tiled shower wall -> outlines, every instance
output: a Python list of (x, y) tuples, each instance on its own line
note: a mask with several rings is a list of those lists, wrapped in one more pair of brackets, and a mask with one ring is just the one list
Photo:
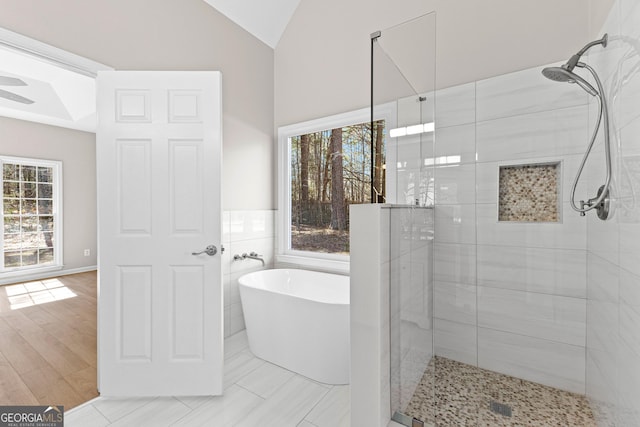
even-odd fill
[[(587, 217), (587, 328), (586, 389), (600, 426), (640, 426), (640, 23), (640, 0), (617, 0), (601, 32), (609, 33), (609, 46), (604, 49), (592, 49), (586, 61), (597, 70), (603, 80), (612, 119), (613, 169), (613, 188), (614, 208), (612, 218), (604, 223), (591, 214)], [(605, 173), (602, 141), (594, 149), (596, 154), (587, 164), (590, 198), (602, 183)], [(590, 104), (590, 126), (592, 126), (598, 109), (594, 99)]]
[[(224, 336), (227, 337), (245, 329), (244, 320), (238, 286), (238, 278), (247, 273), (264, 269), (273, 268), (274, 250), (274, 224), (275, 210), (251, 210), (249, 211), (224, 211), (223, 216), (223, 244), (225, 249), (222, 260), (224, 291)], [(240, 261), (234, 261), (232, 256), (255, 252), (264, 257), (265, 267), (259, 261), (248, 259)]]
[[(434, 336), (435, 354), (484, 368), (579, 393), (585, 393), (587, 221), (573, 212), (568, 203), (571, 183), (588, 141), (588, 95), (575, 85), (555, 83), (543, 78), (540, 67), (442, 90), (436, 95), (435, 182), (435, 249)], [(498, 221), (498, 182), (500, 166), (552, 163), (560, 162), (560, 209), (558, 222), (536, 222)]]

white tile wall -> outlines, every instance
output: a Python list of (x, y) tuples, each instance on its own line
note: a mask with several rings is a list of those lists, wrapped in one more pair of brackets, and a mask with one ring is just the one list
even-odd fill
[(275, 211), (271, 210), (260, 210), (256, 211), (228, 211), (229, 217), (229, 232), (231, 241), (238, 241), (265, 238), (270, 238), (274, 236), (274, 217)]
[(616, 265), (619, 265), (620, 259), (620, 254), (619, 249), (621, 236), (618, 231), (618, 221), (615, 217), (612, 221), (601, 221), (591, 214), (587, 220), (588, 238), (587, 247), (589, 252), (594, 254)]
[(411, 205), (419, 204), (421, 206), (433, 206), (433, 173), (433, 168), (427, 168), (415, 169), (406, 169), (398, 170), (397, 175), (397, 190), (396, 195), (397, 199), (397, 203)]
[[(640, 0), (618, 0), (614, 4), (600, 33), (609, 33), (610, 41), (608, 46), (589, 53), (587, 60), (606, 81), (605, 88), (611, 114), (613, 153), (613, 200), (615, 208), (612, 218), (605, 222), (588, 217), (588, 261), (587, 356), (586, 389), (600, 426), (640, 426), (640, 351), (640, 235), (640, 204), (636, 201), (640, 190), (640, 55)], [(589, 184), (592, 192), (599, 185), (605, 173), (601, 140), (593, 150), (597, 152), (587, 164)], [(595, 119), (596, 107), (592, 101), (590, 105), (591, 124)]]
[(436, 242), (447, 243), (476, 244), (476, 205), (472, 204), (452, 204), (450, 205), (439, 205), (435, 207), (435, 230)]
[[(434, 349), (437, 354), (490, 369), (573, 391), (584, 392), (585, 382), (587, 267), (587, 221), (572, 211), (568, 203), (572, 182), (590, 134), (588, 96), (578, 88), (549, 81), (541, 75), (542, 66), (442, 91), (436, 96), (437, 116), (435, 147), (435, 190), (436, 194), (434, 276), (436, 280), (434, 294)], [(561, 164), (561, 220), (556, 223), (533, 223), (499, 222), (497, 218), (498, 176), (499, 165), (557, 163)], [(579, 195), (589, 187), (582, 181), (578, 188)]]
[[(399, 167), (406, 169), (419, 169), (422, 164), (422, 159), (421, 134), (416, 134), (414, 135), (408, 135), (401, 138), (397, 138), (396, 150), (397, 156), (397, 160)], [(419, 123), (416, 119), (412, 124)]]
[(590, 300), (611, 302), (617, 304), (620, 297), (619, 270), (617, 264), (611, 262), (590, 251), (587, 254), (587, 298)]
[(602, 301), (594, 300), (588, 300), (587, 305), (587, 322), (590, 326), (587, 330), (587, 336), (588, 350), (594, 352), (606, 353), (607, 352), (613, 352), (619, 345), (619, 334), (610, 332), (619, 330), (620, 326), (617, 302)]
[(510, 222), (498, 222), (497, 217), (497, 206), (493, 204), (478, 204), (476, 208), (477, 214), (477, 244), (535, 247), (584, 250), (586, 246), (586, 221), (577, 214), (572, 212), (568, 203), (563, 203), (562, 210), (562, 223), (552, 223), (534, 222), (530, 223)]
[(575, 298), (478, 286), (478, 326), (573, 345), (582, 347), (584, 359), (586, 315), (586, 299)]
[(586, 370), (587, 374), (586, 393), (590, 399), (595, 418), (599, 425), (612, 425), (609, 421), (615, 419), (615, 407), (617, 398), (616, 394), (618, 389), (618, 370), (615, 364), (608, 363), (610, 355), (607, 351), (601, 351), (589, 348), (587, 351)]
[(476, 181), (475, 177), (476, 171), (476, 164), (451, 164), (444, 166), (435, 166), (435, 197), (436, 203), (440, 205), (461, 204), (474, 204), (476, 196)]
[(625, 222), (621, 222), (619, 226), (619, 247), (620, 267), (625, 269), (637, 275), (640, 275), (640, 262), (638, 262), (638, 254), (640, 254), (640, 223)]
[(495, 330), (483, 328), (478, 328), (478, 366), (487, 369), (566, 390), (584, 394), (585, 390), (585, 360), (584, 347), (572, 345)]
[[(224, 335), (228, 337), (246, 328), (239, 294), (238, 278), (244, 274), (263, 269), (273, 268), (274, 259), (275, 211), (271, 210), (254, 210), (252, 211), (224, 211), (223, 216), (223, 243), (225, 251), (222, 257), (223, 269), (224, 297)], [(234, 261), (232, 256), (255, 252), (264, 257), (265, 263), (264, 267), (260, 261), (248, 259), (241, 261)]]
[(635, 195), (636, 184), (640, 179), (640, 139), (636, 137), (640, 132), (640, 119), (636, 119), (620, 131), (619, 136), (619, 156), (620, 163), (617, 167), (619, 176), (615, 175), (618, 194), (618, 210), (622, 218), (628, 219), (637, 218), (638, 216), (636, 208)]
[(637, 302), (631, 301), (624, 301), (620, 304), (619, 313), (620, 340), (634, 353), (640, 358), (640, 337), (637, 333), (638, 325), (640, 325), (640, 306)]
[(475, 138), (475, 123), (469, 124), (437, 128), (436, 135), (436, 142), (434, 152), (434, 157), (433, 164), (452, 163), (458, 162), (461, 163), (475, 163), (476, 159)]
[[(584, 92), (568, 84), (562, 85), (548, 80), (541, 76), (541, 70), (547, 66), (542, 66), (508, 74), (476, 82), (477, 105), (476, 118), (478, 122), (499, 118), (533, 113), (553, 109), (558, 109), (586, 104), (588, 95)], [(558, 66), (562, 64), (550, 64)]]
[[(640, 356), (623, 342), (619, 350), (618, 361), (618, 368), (619, 378), (617, 394), (618, 398), (616, 410), (618, 421), (618, 425), (625, 426), (635, 426), (640, 425), (640, 404), (637, 397), (640, 393)], [(606, 363), (611, 364), (610, 359)]]
[[(506, 160), (514, 160), (540, 157), (561, 156), (582, 153), (588, 141), (588, 105), (560, 109), (547, 110), (529, 114), (513, 116), (477, 123), (476, 130), (476, 139), (478, 162)], [(563, 86), (556, 84), (555, 88)]]
[(476, 286), (443, 282), (435, 282), (434, 301), (434, 314), (436, 318), (455, 322), (475, 325), (477, 313), (476, 310)]
[(477, 329), (476, 325), (458, 323), (436, 318), (434, 322), (434, 333), (435, 353), (440, 356), (446, 357), (461, 362), (477, 366), (478, 362), (478, 352)]
[(440, 281), (467, 284), (476, 284), (476, 245), (464, 244), (436, 243), (434, 251), (434, 279), (436, 282)]
[(501, 246), (478, 245), (477, 250), (478, 278), (478, 285), (495, 287), (523, 291), (582, 298), (586, 298), (586, 251), (579, 250)]
[(475, 93), (476, 87), (475, 81), (467, 84), (457, 86), (441, 90), (436, 93), (436, 128), (446, 127), (475, 122)]
[[(616, 106), (618, 115), (617, 120), (619, 129), (623, 129), (633, 121), (640, 117), (640, 71), (636, 65), (638, 58), (636, 48), (633, 44), (640, 38), (637, 33), (637, 28), (631, 28), (637, 25), (637, 21), (634, 25), (633, 20), (627, 20), (623, 31), (631, 33), (636, 32), (635, 36), (626, 33), (623, 37), (629, 37), (623, 41), (625, 54), (616, 62), (620, 69), (619, 75), (614, 76), (614, 91), (619, 91), (618, 95), (617, 104), (614, 104), (614, 109)], [(637, 15), (637, 7), (634, 11)]]

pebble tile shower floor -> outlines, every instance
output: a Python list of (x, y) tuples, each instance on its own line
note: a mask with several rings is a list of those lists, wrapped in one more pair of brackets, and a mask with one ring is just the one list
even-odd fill
[[(587, 399), (583, 396), (465, 364), (441, 357), (433, 357), (405, 411), (407, 415), (425, 422), (425, 426), (450, 427), (501, 427), (506, 426), (565, 427), (597, 427)], [(492, 411), (492, 404), (507, 405), (511, 410), (511, 417)]]

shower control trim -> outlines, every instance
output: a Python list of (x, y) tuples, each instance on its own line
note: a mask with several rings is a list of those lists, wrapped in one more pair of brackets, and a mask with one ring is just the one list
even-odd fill
[(233, 260), (236, 261), (242, 261), (247, 259), (251, 259), (261, 261), (263, 266), (265, 265), (265, 262), (262, 255), (257, 254), (257, 253), (252, 251), (250, 254), (244, 253), (240, 255), (237, 254), (233, 256)]
[[(585, 216), (586, 208), (592, 208), (596, 210), (597, 215), (599, 219), (604, 220), (608, 218), (610, 210), (610, 202), (609, 191), (603, 184), (598, 190), (596, 197), (590, 199), (586, 202), (580, 201), (581, 210), (580, 215)], [(606, 194), (602, 195), (603, 191)]]

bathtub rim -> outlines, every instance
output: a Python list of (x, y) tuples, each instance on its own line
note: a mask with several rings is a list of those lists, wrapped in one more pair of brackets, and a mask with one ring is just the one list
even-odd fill
[[(241, 286), (258, 290), (258, 291), (274, 293), (291, 298), (301, 299), (321, 304), (346, 306), (350, 306), (350, 280), (349, 276), (339, 274), (302, 269), (282, 268), (275, 268), (271, 269), (268, 269), (256, 271), (244, 274), (238, 278), (238, 285)], [(246, 283), (248, 278), (267, 274), (279, 274), (277, 273), (267, 273), (275, 271), (280, 272), (296, 272), (296, 274), (305, 274), (310, 273), (325, 276), (333, 276), (340, 277), (340, 280), (346, 280), (346, 286), (348, 290), (346, 296), (347, 302), (321, 300), (307, 296), (288, 293), (278, 289), (274, 289), (263, 286), (256, 286), (250, 283)]]

